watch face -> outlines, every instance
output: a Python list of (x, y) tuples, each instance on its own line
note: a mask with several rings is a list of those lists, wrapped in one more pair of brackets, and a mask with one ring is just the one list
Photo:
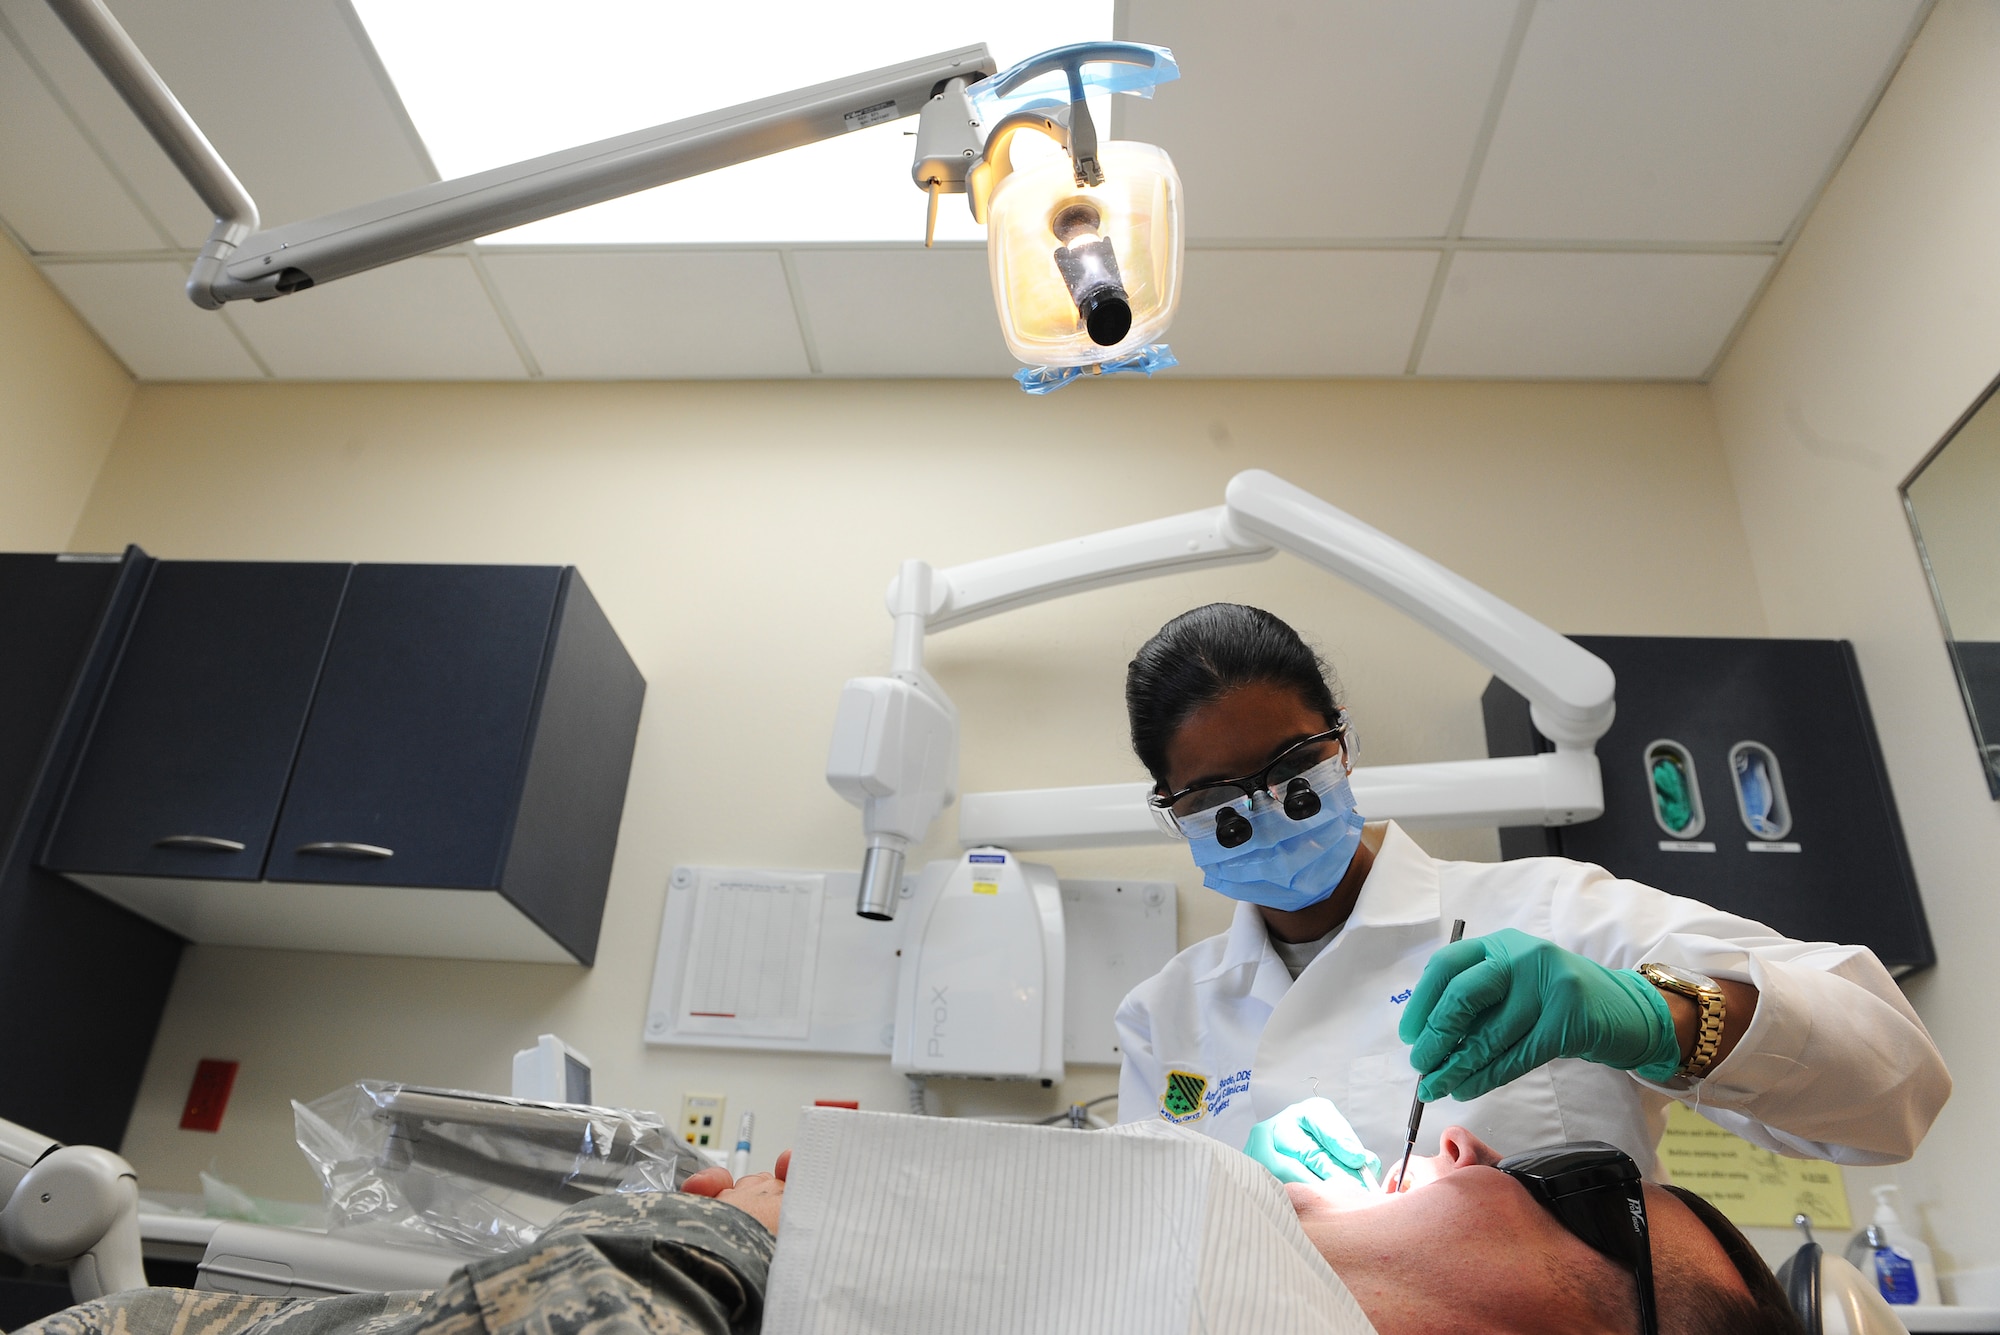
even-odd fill
[(1649, 967), (1665, 979), (1696, 989), (1720, 991), (1714, 980), (1703, 974), (1691, 970), (1655, 963)]

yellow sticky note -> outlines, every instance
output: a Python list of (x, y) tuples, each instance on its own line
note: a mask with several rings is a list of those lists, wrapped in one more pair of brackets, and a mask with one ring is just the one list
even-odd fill
[(998, 891), (998, 882), (975, 880), (972, 886), (974, 894), (997, 895)]
[(1825, 1161), (1792, 1159), (1758, 1147), (1712, 1123), (1681, 1103), (1670, 1105), (1666, 1130), (1660, 1145), (1660, 1160), (1669, 1180), (1702, 1196), (1740, 1227), (1790, 1228), (1796, 1214), (1807, 1214), (1816, 1228), (1843, 1230), (1853, 1227), (1841, 1168)]

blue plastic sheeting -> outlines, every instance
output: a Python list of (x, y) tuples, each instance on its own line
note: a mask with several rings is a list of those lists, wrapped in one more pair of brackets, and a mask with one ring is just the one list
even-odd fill
[(1045, 71), (1012, 87), (1009, 82), (1020, 72), (1073, 50), (1101, 49), (1114, 46), (1135, 57), (1144, 57), (1148, 63), (1134, 64), (1108, 60), (1082, 61), (1079, 75), (1085, 92), (1128, 93), (1149, 99), (1157, 85), (1180, 78), (1178, 66), (1169, 48), (1122, 43), (1086, 43), (1041, 53), (969, 88), (968, 95), (979, 115), (989, 123), (1016, 111), (1068, 105), (1072, 97), (1067, 70), (1059, 68)]
[(1149, 377), (1156, 371), (1176, 366), (1178, 362), (1167, 344), (1151, 344), (1105, 362), (1079, 366), (1055, 366), (1022, 367), (1013, 376), (1027, 393), (1044, 396), (1080, 377), (1138, 371)]

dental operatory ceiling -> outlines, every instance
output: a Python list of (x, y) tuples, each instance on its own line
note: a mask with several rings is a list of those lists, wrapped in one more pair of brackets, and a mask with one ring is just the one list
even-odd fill
[[(1169, 337), (1186, 375), (1703, 379), (1712, 369), (1863, 124), (1929, 8), (1925, 0), (1235, 0), (1120, 0), (1115, 35), (1173, 47), (1184, 76), (1149, 102), (1119, 97), (1112, 133), (1162, 145), (1184, 178), (1189, 245), (1182, 309)], [(54, 285), (141, 379), (550, 379), (998, 376), (1013, 370), (993, 313), (983, 247), (961, 228), (923, 250), (923, 195), (908, 183), (905, 238), (825, 240), (804, 223), (791, 233), (760, 207), (754, 223), (696, 240), (482, 242), (274, 301), (206, 314), (180, 294), (208, 216), (40, 0), (0, 0), (0, 217)], [(268, 226), (310, 217), (437, 179), (419, 97), (346, 0), (110, 0), (113, 9), (251, 190)], [(990, 39), (971, 4), (957, 38), (911, 45), (885, 30), (877, 66), (957, 44)], [(840, 210), (839, 191), (800, 191), (800, 216)], [(560, 26), (576, 8), (548, 0), (547, 23)], [(754, 60), (755, 40), (717, 59)], [(829, 7), (868, 24), (869, 7)]]

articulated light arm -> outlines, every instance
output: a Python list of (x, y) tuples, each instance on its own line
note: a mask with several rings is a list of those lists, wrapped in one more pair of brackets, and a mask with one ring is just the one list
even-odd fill
[(984, 45), (967, 47), (599, 141), (474, 175), (425, 186), (321, 218), (260, 232), (256, 204), (101, 0), (48, 0), (52, 7), (218, 219), (189, 277), (188, 296), (207, 310), (238, 299), (267, 299), (599, 202), (761, 157), (918, 112), (937, 88), (953, 78), (975, 80), (997, 72)]
[[(912, 605), (927, 607), (924, 629), (933, 632), (1058, 597), (1189, 569), (1264, 559), (1281, 548), (1351, 582), (1441, 634), (1528, 698), (1535, 725), (1558, 745), (1550, 755), (1358, 768), (1352, 777), (1358, 800), (1368, 814), (1419, 824), (1569, 824), (1602, 814), (1602, 785), (1592, 745), (1612, 724), (1615, 679), (1604, 662), (1507, 603), (1398, 541), (1266, 471), (1250, 470), (1231, 479), (1223, 506), (935, 571), (909, 562), (888, 593), (897, 618), (898, 659), (906, 657)], [(1085, 847), (1150, 842), (1163, 838), (1144, 808), (1147, 784), (1129, 784), (965, 794), (958, 823), (962, 845), (994, 844), (1015, 849)], [(868, 809), (888, 798), (894, 783), (878, 783), (865, 803), (857, 786), (834, 779), (836, 788)], [(843, 719), (853, 728), (865, 723), (843, 701)]]

